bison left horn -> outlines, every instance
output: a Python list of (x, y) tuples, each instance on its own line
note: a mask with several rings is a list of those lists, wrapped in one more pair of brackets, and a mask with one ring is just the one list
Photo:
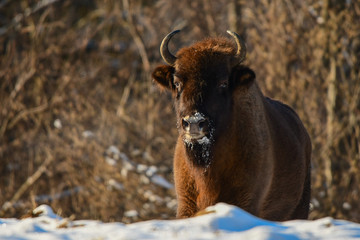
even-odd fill
[(168, 48), (168, 44), (171, 39), (176, 33), (180, 32), (180, 30), (175, 30), (167, 35), (162, 41), (160, 48), (160, 52), (162, 57), (165, 62), (172, 66), (174, 65), (177, 58), (173, 55), (170, 52)]
[(246, 55), (246, 46), (244, 40), (236, 33), (229, 30), (227, 30), (227, 33), (231, 35), (234, 38), (237, 45), (237, 50), (236, 54), (237, 62), (240, 63), (245, 59)]

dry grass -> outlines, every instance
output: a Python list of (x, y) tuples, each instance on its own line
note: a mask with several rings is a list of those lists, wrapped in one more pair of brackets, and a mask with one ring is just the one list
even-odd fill
[[(172, 1), (96, 1), (5, 1), (0, 1), (0, 124), (0, 217), (19, 217), (35, 206), (44, 203), (50, 204), (60, 215), (115, 221), (130, 222), (154, 218), (170, 218), (174, 216), (174, 192), (151, 182), (152, 172), (148, 168), (155, 165), (157, 174), (172, 182), (172, 153), (175, 142), (176, 131), (170, 95), (160, 92), (151, 84), (150, 71), (161, 61), (158, 49), (160, 41), (166, 33), (176, 28), (184, 29), (171, 47), (174, 53), (178, 48), (210, 35), (224, 34), (227, 29), (239, 32), (246, 38), (249, 50), (248, 63), (256, 72), (258, 81), (268, 96), (282, 100), (296, 109), (310, 133), (313, 143), (313, 209), (311, 219), (328, 215), (360, 222), (359, 194), (360, 178), (360, 28), (360, 5), (357, 1), (274, 0), (240, 1), (183, 1), (174, 9)], [(132, 216), (130, 210), (136, 210), (138, 215)]]

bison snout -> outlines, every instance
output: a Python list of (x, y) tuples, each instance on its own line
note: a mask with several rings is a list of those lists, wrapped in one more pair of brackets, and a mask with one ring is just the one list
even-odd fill
[(205, 136), (208, 130), (208, 120), (203, 116), (205, 115), (198, 113), (196, 113), (193, 115), (182, 118), (181, 125), (184, 132), (185, 132), (186, 138), (191, 139), (199, 139)]

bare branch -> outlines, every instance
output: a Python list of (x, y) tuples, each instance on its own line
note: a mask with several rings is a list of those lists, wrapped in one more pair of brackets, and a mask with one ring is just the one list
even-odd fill
[(22, 195), (35, 183), (46, 170), (48, 165), (52, 162), (54, 158), (48, 153), (46, 159), (34, 173), (28, 178), (27, 179), (17, 191), (13, 196), (10, 201), (4, 203), (0, 212), (0, 215), (3, 215), (3, 212), (7, 211), (10, 207), (11, 208), (14, 203), (19, 200)]

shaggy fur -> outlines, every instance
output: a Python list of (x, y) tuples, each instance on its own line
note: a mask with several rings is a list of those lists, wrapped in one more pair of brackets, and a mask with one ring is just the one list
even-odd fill
[(172, 92), (179, 126), (183, 117), (199, 112), (205, 115), (209, 123), (209, 141), (203, 145), (184, 142), (184, 131), (180, 126), (174, 157), (174, 174), (178, 205), (177, 217), (181, 218), (193, 216), (199, 211), (218, 202), (224, 202), (235, 205), (261, 218), (280, 221), (292, 219), (303, 219), (308, 218), (310, 194), (310, 172), (311, 142), (306, 130), (296, 113), (289, 107), (277, 101), (264, 97), (255, 80), (255, 74), (251, 69), (235, 62), (234, 53), (236, 52), (234, 44), (225, 38), (211, 38), (182, 49), (177, 54), (177, 59), (174, 66), (161, 65), (154, 70), (153, 79), (162, 87)]

